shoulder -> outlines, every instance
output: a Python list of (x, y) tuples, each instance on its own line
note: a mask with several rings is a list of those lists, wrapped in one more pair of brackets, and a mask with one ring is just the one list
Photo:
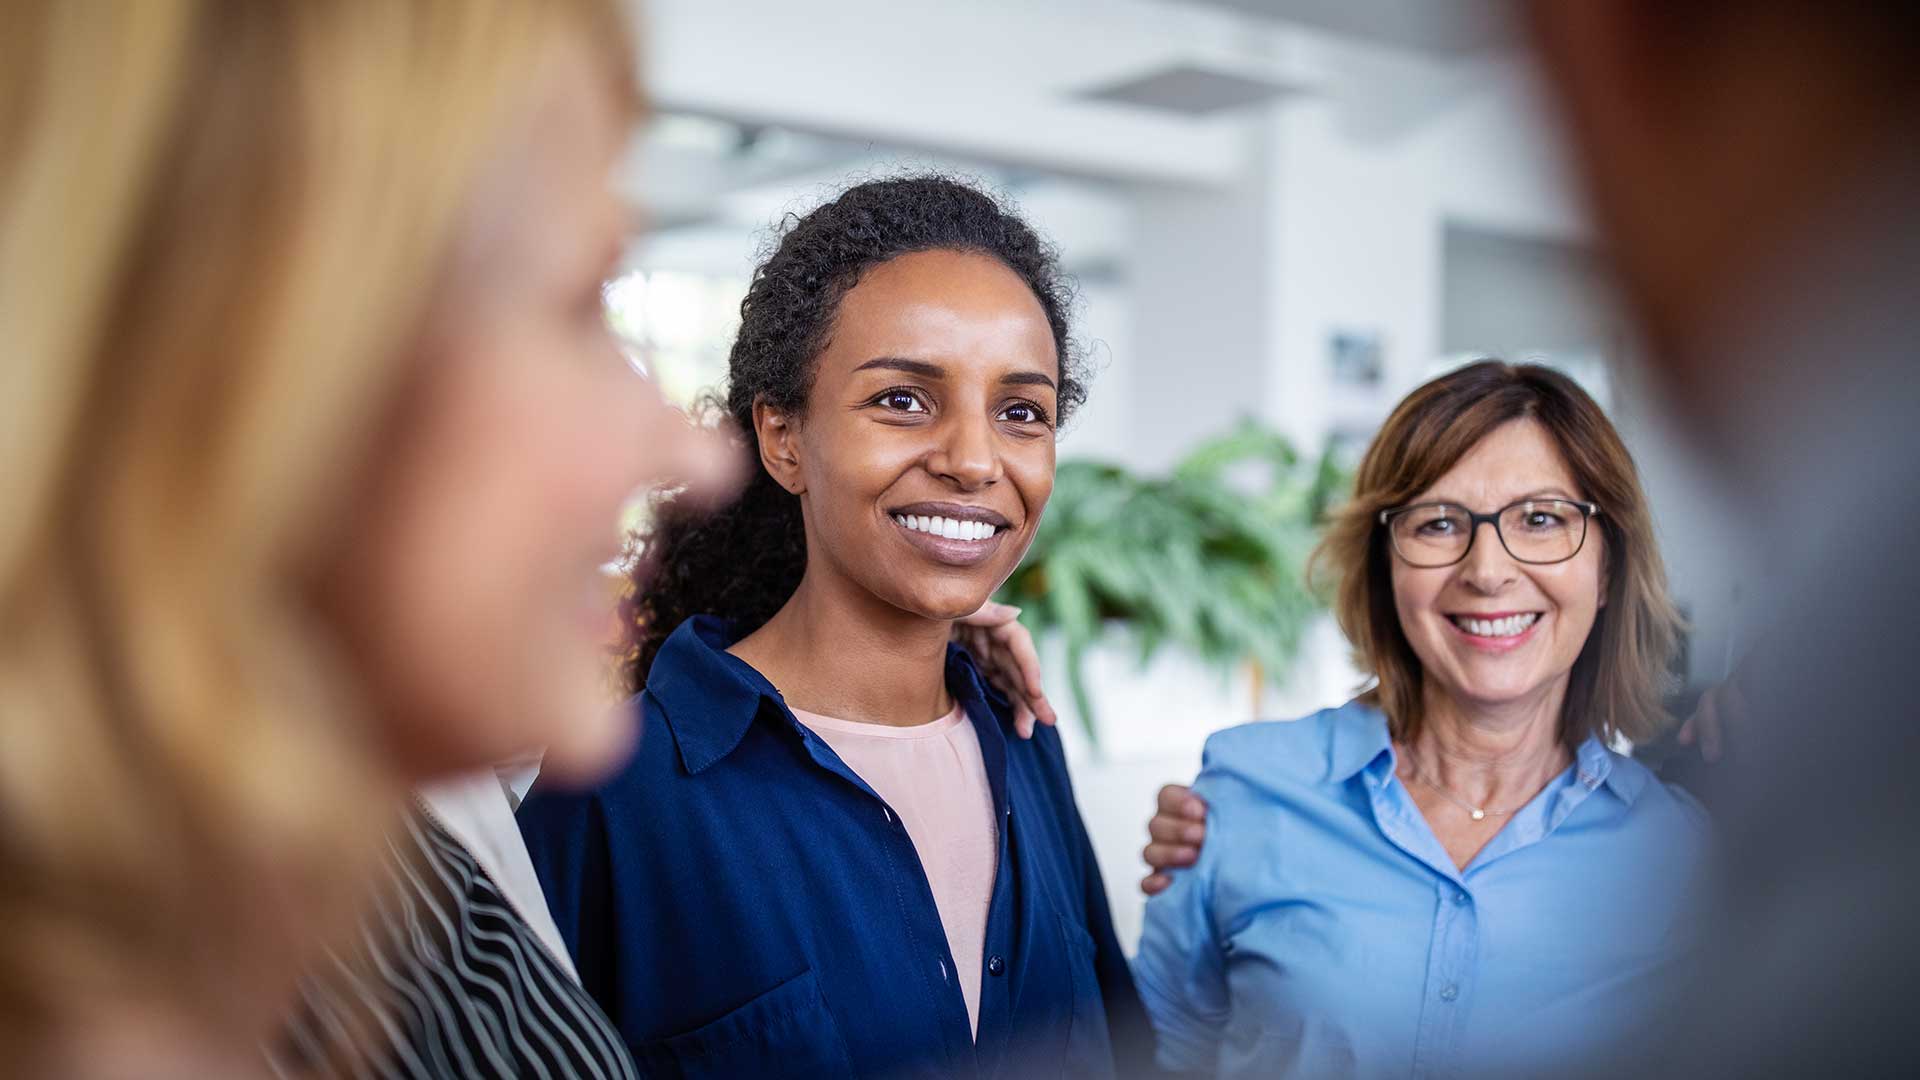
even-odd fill
[(515, 812), (524, 834), (542, 824), (551, 825), (589, 815), (600, 816), (608, 805), (623, 805), (648, 793), (655, 803), (665, 794), (665, 781), (679, 771), (670, 736), (660, 725), (657, 707), (644, 691), (628, 699), (622, 706), (635, 730), (634, 743), (626, 758), (610, 773), (595, 782), (582, 783), (552, 778), (543, 771)]
[(1711, 820), (1704, 806), (1692, 795), (1678, 786), (1664, 782), (1644, 764), (1632, 758), (1609, 751), (1614, 772), (1610, 778), (1618, 791), (1632, 792), (1631, 816), (1682, 842), (1705, 842), (1711, 836)]
[(1071, 776), (1061, 735), (1051, 725), (1039, 724), (1030, 739), (1018, 736), (1010, 721), (997, 725), (1006, 748), (1007, 767), (1011, 773), (1024, 775), (1043, 792), (1055, 811), (1075, 806)]
[(463, 843), (420, 805), (412, 805), (389, 833), (388, 856), (390, 864), (411, 871), (401, 876), (407, 883), (405, 891), (442, 908), (456, 908), (465, 905), (477, 886), (486, 880), (477, 859)]
[(1315, 787), (1340, 783), (1390, 744), (1384, 715), (1370, 706), (1352, 702), (1295, 719), (1261, 721), (1224, 729), (1207, 738), (1202, 759), (1202, 778), (1263, 787)]

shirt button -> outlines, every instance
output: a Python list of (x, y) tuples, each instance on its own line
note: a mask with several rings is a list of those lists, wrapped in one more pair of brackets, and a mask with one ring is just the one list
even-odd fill
[(1439, 996), (1442, 1001), (1449, 1002), (1455, 1001), (1459, 995), (1459, 991), (1457, 985), (1449, 984), (1440, 991)]
[(989, 958), (987, 964), (987, 970), (990, 976), (1000, 976), (1004, 973), (1005, 967), (1005, 963), (1002, 957), (998, 955), (994, 955)]
[(1470, 903), (1470, 897), (1468, 893), (1463, 890), (1461, 891), (1456, 891), (1453, 898), (1456, 904), (1464, 906)]

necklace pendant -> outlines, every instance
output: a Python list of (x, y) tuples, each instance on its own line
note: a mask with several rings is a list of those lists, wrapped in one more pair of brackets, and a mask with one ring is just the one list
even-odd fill
[(1484, 810), (1476, 808), (1471, 810), (1471, 819), (1475, 821), (1479, 821), (1484, 819), (1486, 815)]

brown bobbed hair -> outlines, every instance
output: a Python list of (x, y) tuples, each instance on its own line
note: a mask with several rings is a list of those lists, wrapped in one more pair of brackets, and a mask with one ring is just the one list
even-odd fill
[(1310, 565), (1313, 579), (1335, 579), (1334, 610), (1340, 627), (1354, 647), (1356, 665), (1373, 680), (1360, 699), (1383, 709), (1396, 740), (1417, 735), (1422, 722), (1422, 667), (1399, 623), (1392, 590), (1390, 540), (1378, 513), (1417, 500), (1492, 431), (1517, 420), (1537, 421), (1555, 443), (1584, 498), (1602, 509), (1591, 521), (1604, 539), (1606, 601), (1572, 670), (1561, 721), (1561, 740), (1575, 746), (1591, 735), (1640, 741), (1654, 736), (1669, 722), (1662, 700), (1671, 678), (1669, 668), (1683, 624), (1669, 594), (1647, 502), (1632, 457), (1597, 403), (1569, 377), (1546, 366), (1483, 360), (1438, 377), (1416, 389), (1395, 408), (1358, 465), (1353, 498), (1336, 513)]

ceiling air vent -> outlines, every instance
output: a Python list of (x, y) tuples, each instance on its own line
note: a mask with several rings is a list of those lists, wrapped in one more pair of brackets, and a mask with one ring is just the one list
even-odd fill
[(1297, 91), (1299, 87), (1249, 75), (1186, 64), (1181, 64), (1086, 91), (1078, 95), (1081, 99), (1126, 105), (1197, 117), (1269, 102)]

